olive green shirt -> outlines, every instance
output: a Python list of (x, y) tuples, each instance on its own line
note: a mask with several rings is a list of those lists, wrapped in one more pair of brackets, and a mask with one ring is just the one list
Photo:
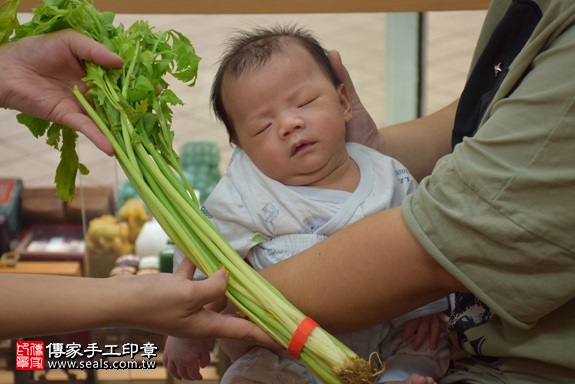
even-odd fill
[[(491, 310), (492, 316), (475, 322), (463, 333), (452, 332), (454, 368), (440, 383), (575, 383), (575, 25), (575, 2), (571, 0), (535, 0), (543, 14), (530, 38), (512, 63), (506, 76), (485, 113), (475, 136), (465, 138), (453, 151), (438, 162), (431, 176), (425, 179), (416, 193), (407, 198), (401, 208), (411, 231), (430, 254)], [(508, 0), (494, 0), (487, 15), (472, 65), (476, 62), (494, 29), (512, 2)]]

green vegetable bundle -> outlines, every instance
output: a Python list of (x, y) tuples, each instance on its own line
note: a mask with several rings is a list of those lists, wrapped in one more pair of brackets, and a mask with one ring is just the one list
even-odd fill
[[(180, 168), (179, 159), (172, 147), (173, 135), (171, 128), (172, 113), (170, 106), (182, 104), (164, 79), (168, 74), (191, 86), (195, 83), (199, 59), (187, 37), (173, 30), (158, 33), (144, 21), (138, 21), (128, 28), (113, 25), (114, 13), (97, 11), (91, 3), (85, 0), (47, 0), (33, 12), (33, 20), (20, 26), (16, 20), (16, 11), (19, 0), (5, 2), (0, 8), (2, 24), (0, 37), (15, 33), (12, 40), (68, 28), (74, 29), (104, 44), (124, 60), (126, 65), (119, 69), (107, 69), (86, 62), (87, 75), (83, 80), (91, 88), (84, 96), (77, 88), (72, 91), (114, 147), (116, 157), (136, 191), (172, 240), (208, 276), (223, 267), (230, 273), (227, 295), (243, 314), (266, 331), (284, 347), (288, 347), (293, 335), (306, 316), (299, 311), (240, 257), (202, 213), (192, 188)], [(318, 326), (310, 334), (298, 358), (324, 383), (368, 383), (372, 381), (370, 364)], [(79, 163), (75, 148), (76, 133), (70, 129), (20, 114), (19, 121), (27, 125), (37, 138), (47, 133), (49, 143), (62, 152), (62, 160), (57, 171), (56, 183), (59, 196), (65, 200), (72, 200), (77, 170), (85, 171)]]

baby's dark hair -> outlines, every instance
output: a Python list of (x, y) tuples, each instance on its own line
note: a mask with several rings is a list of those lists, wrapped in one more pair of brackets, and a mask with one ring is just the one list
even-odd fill
[(327, 52), (312, 33), (295, 25), (282, 26), (278, 25), (268, 28), (260, 27), (247, 31), (238, 30), (231, 37), (228, 46), (220, 60), (218, 69), (211, 90), (211, 104), (216, 117), (224, 123), (231, 143), (237, 143), (237, 136), (232, 122), (227, 113), (223, 104), (222, 88), (224, 75), (230, 75), (236, 78), (248, 70), (256, 69), (266, 64), (274, 54), (284, 52), (288, 44), (295, 42), (301, 45), (312, 57), (336, 88), (341, 84), (327, 57)]

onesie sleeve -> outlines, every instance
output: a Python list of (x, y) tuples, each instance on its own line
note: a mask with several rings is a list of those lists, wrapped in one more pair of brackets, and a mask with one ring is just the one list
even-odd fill
[(256, 233), (252, 216), (247, 206), (238, 190), (228, 175), (224, 175), (205, 201), (202, 207), (202, 211), (215, 226), (222, 235), (239, 254), (244, 260), (250, 249), (257, 244)]
[[(252, 218), (241, 196), (228, 176), (224, 175), (202, 205), (201, 210), (233, 248), (245, 259), (249, 250), (256, 244), (255, 234), (252, 228)], [(176, 270), (185, 256), (177, 246), (174, 256), (173, 269)], [(207, 277), (197, 269), (194, 279), (202, 279)]]

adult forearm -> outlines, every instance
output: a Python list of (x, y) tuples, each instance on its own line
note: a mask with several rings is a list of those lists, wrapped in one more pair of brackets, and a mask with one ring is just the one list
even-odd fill
[(322, 242), (302, 253), (262, 271), (263, 276), (270, 281), (293, 303), (325, 328), (333, 332), (348, 331), (389, 319), (446, 295), (451, 292), (464, 288), (450, 275), (417, 243), (404, 222), (399, 207), (373, 215), (348, 226)]
[(427, 116), (411, 121), (385, 127), (379, 129), (381, 140), (380, 150), (387, 155), (398, 160), (408, 168), (415, 178), (419, 181), (430, 174), (438, 159), (451, 152), (451, 137), (458, 100), (440, 110)]
[(103, 279), (96, 279), (40, 275), (2, 274), (0, 278), (0, 289), (3, 293), (0, 298), (0, 307), (2, 311), (0, 318), (0, 338), (54, 334), (77, 331), (107, 324), (119, 310), (113, 300), (115, 294), (108, 291), (112, 288), (110, 284), (105, 284)]
[(121, 276), (103, 279), (40, 275), (16, 275), (4, 274), (0, 276), (0, 290), (4, 293), (0, 298), (0, 339), (66, 333), (108, 326), (130, 327), (187, 339), (200, 339), (220, 337), (252, 341), (273, 348), (279, 347), (265, 332), (251, 322), (237, 317), (225, 316), (204, 307), (210, 304), (223, 300), (227, 283), (228, 275), (222, 269), (203, 281), (191, 281), (195, 269), (189, 261), (185, 268), (180, 267), (176, 273), (163, 273), (133, 276)]

